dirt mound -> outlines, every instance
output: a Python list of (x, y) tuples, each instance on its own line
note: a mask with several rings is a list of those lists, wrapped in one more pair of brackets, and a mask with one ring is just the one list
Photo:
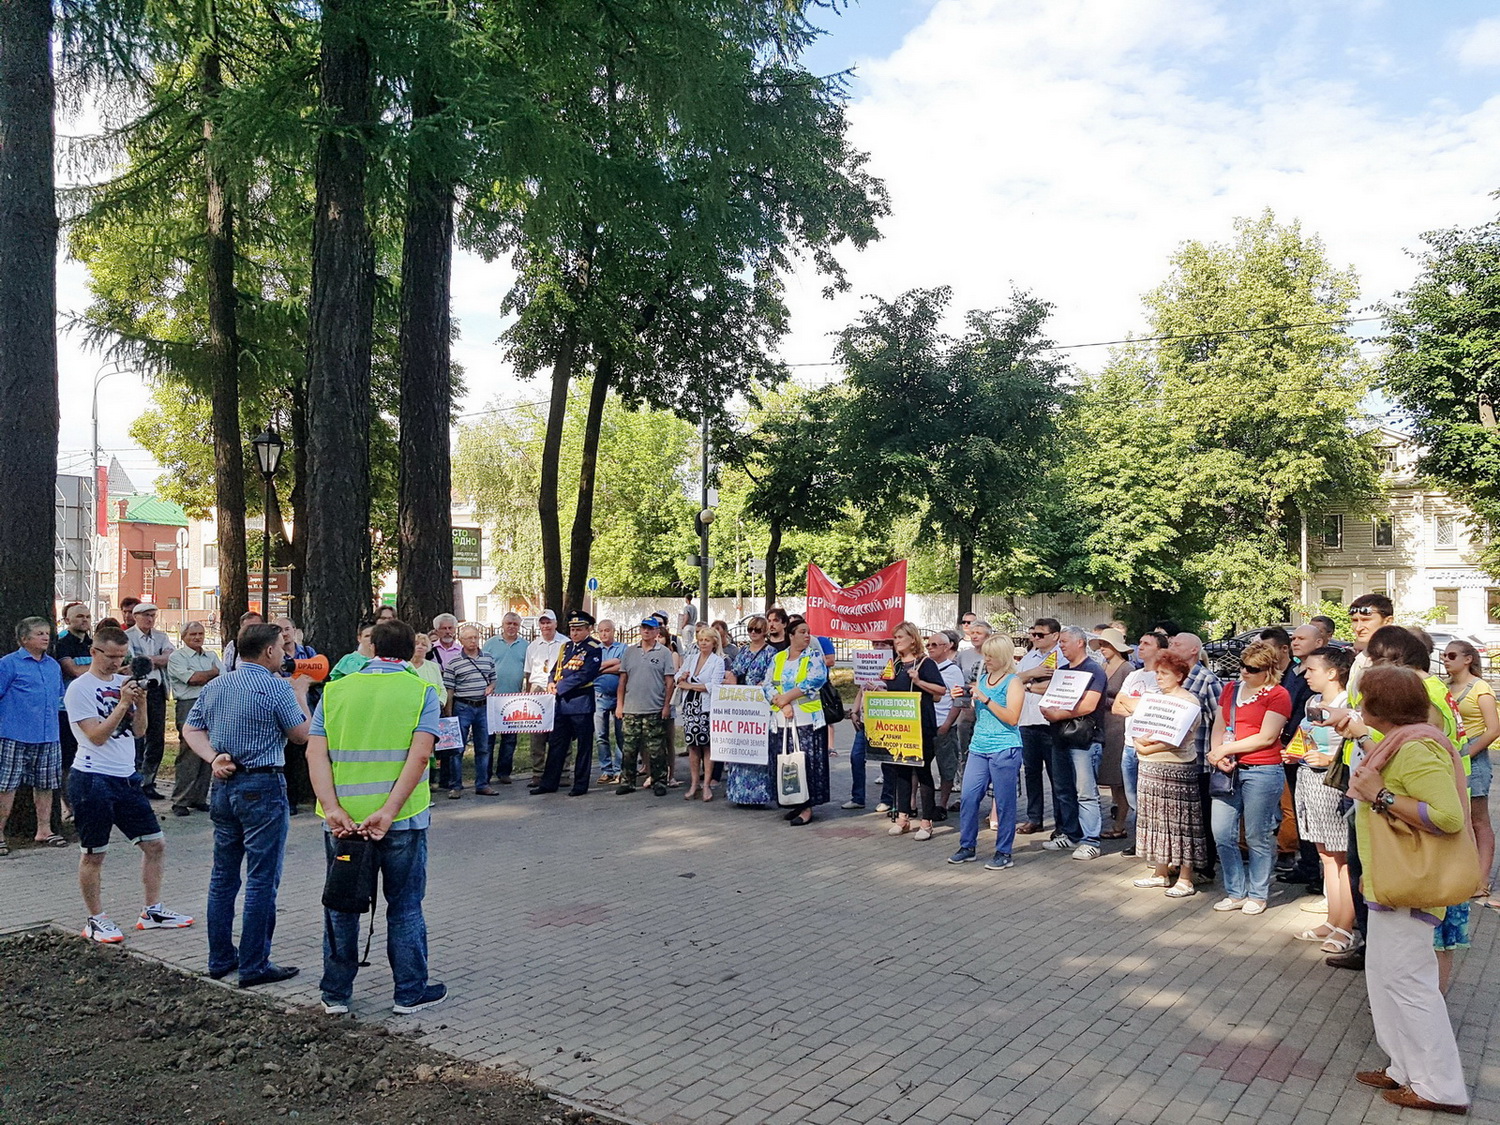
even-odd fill
[(551, 1101), (543, 1090), (510, 1075), (464, 1062), (423, 1047), (411, 1034), (270, 1002), (73, 937), (49, 932), (0, 940), (0, 1120), (7, 1125), (73, 1125), (77, 1122), (249, 1125), (282, 1117), (307, 1125), (352, 1121), (369, 1123), (550, 1125), (601, 1120)]

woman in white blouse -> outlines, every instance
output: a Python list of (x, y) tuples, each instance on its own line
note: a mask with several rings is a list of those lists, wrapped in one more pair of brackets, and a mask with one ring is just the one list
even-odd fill
[(711, 690), (725, 681), (726, 665), (720, 650), (722, 644), (719, 632), (711, 624), (700, 624), (696, 631), (696, 649), (683, 658), (676, 685), (685, 693), (680, 711), (690, 770), (690, 786), (684, 797), (689, 800), (700, 794), (703, 801), (713, 800), (712, 767), (710, 752), (710, 724)]

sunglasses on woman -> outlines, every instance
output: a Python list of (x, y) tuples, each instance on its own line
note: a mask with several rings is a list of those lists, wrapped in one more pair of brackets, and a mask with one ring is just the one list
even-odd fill
[(752, 634), (763, 634), (766, 630), (762, 627), (749, 627), (746, 631)]

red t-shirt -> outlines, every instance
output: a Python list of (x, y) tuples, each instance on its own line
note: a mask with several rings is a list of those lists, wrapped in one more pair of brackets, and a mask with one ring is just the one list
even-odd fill
[[(1232, 722), (1236, 739), (1248, 737), (1261, 731), (1267, 711), (1283, 716), (1282, 723), (1292, 712), (1291, 698), (1286, 689), (1278, 685), (1260, 693), (1250, 701), (1239, 705), (1231, 721), (1231, 705), (1239, 686), (1238, 681), (1231, 681), (1224, 686), (1220, 701), (1221, 711), (1227, 723)], [(1282, 745), (1279, 737), (1269, 747), (1237, 757), (1241, 765), (1266, 765), (1281, 764)]]

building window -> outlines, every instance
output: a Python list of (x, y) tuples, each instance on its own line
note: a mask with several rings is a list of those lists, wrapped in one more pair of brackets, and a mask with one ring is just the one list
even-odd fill
[(1319, 591), (1319, 597), (1320, 601), (1338, 605), (1342, 605), (1344, 601), (1344, 592), (1342, 588), (1321, 588)]
[(1330, 549), (1340, 549), (1342, 545), (1342, 514), (1337, 514), (1325, 516), (1321, 538), (1324, 547)]
[(1378, 548), (1393, 548), (1393, 525), (1390, 519), (1376, 519), (1373, 523), (1373, 547)]
[(1455, 548), (1457, 544), (1456, 522), (1453, 515), (1438, 515), (1433, 518), (1433, 543), (1436, 548), (1445, 549)]
[(1434, 607), (1442, 611), (1439, 621), (1444, 624), (1458, 624), (1458, 600), (1459, 592), (1457, 588), (1435, 588), (1433, 592), (1434, 596)]
[(203, 552), (203, 559), (202, 564), (204, 568), (217, 568), (219, 565), (219, 550), (217, 542), (205, 543), (202, 548)]
[(173, 611), (180, 610), (181, 606), (179, 597), (171, 596), (166, 599), (166, 608)]
[(475, 614), (476, 620), (488, 622), (489, 618), (488, 596), (476, 596), (475, 603)]

